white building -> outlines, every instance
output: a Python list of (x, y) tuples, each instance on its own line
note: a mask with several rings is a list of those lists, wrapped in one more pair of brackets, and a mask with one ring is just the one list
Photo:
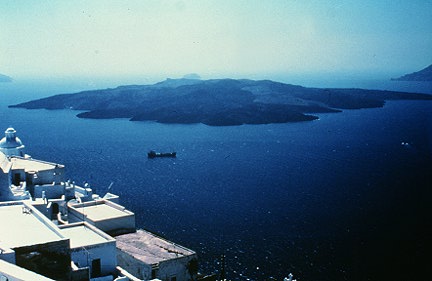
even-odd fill
[(82, 271), (84, 276), (92, 278), (99, 278), (103, 276), (112, 276), (116, 274), (116, 268), (117, 264), (116, 255), (116, 240), (98, 229), (85, 222), (81, 222), (59, 226), (61, 233), (66, 237), (70, 239), (71, 259), (76, 269)]
[(156, 277), (164, 281), (179, 281), (196, 279), (197, 261), (196, 253), (190, 250), (142, 230), (136, 231), (135, 214), (119, 204), (119, 196), (108, 193), (102, 198), (93, 192), (88, 185), (81, 187), (70, 181), (65, 181), (65, 169), (63, 165), (33, 159), (24, 153), (24, 146), (13, 128), (7, 128), (6, 135), (0, 142), (0, 276), (1, 280), (59, 280), (126, 281), (152, 280), (157, 281)]
[(23, 200), (33, 198), (38, 198), (57, 199), (65, 195), (65, 185), (60, 184), (65, 181), (64, 174), (64, 166), (59, 164), (52, 163), (33, 159), (24, 153), (24, 146), (21, 141), (16, 135), (16, 131), (12, 128), (8, 128), (5, 133), (5, 137), (0, 142), (0, 200), (4, 201)]
[(135, 221), (135, 213), (128, 211), (125, 207), (105, 199), (96, 200), (87, 202), (79, 203), (70, 202), (68, 205), (68, 218), (70, 223), (76, 222), (85, 221), (103, 231), (112, 235), (115, 235), (133, 232), (136, 230)]
[[(31, 201), (12, 201), (8, 202), (0, 202), (0, 223), (13, 219), (14, 222), (0, 229), (0, 274), (7, 277), (7, 280), (85, 280), (104, 281), (137, 280), (132, 278), (127, 278), (119, 271), (125, 271), (117, 266), (116, 253), (116, 240), (98, 229), (84, 222), (59, 226), (55, 224), (31, 205)], [(20, 276), (39, 276), (43, 276), (39, 278), (21, 279)], [(15, 266), (24, 269), (19, 271), (14, 271)]]
[[(13, 202), (4, 202), (0, 203), (0, 222), (2, 222), (2, 226), (0, 230), (0, 237), (2, 252), (0, 259), (26, 269), (37, 273), (52, 279), (68, 279), (70, 271), (70, 256), (69, 239), (63, 236), (57, 226), (49, 219), (42, 214), (34, 207), (30, 204), (22, 201), (17, 201)], [(5, 223), (12, 221), (14, 223)]]
[(197, 276), (198, 266), (197, 256), (195, 252), (182, 246), (176, 244), (147, 231), (142, 230), (138, 230), (134, 233), (121, 235), (116, 237), (118, 253), (118, 264), (132, 274), (137, 277), (143, 280), (148, 280), (153, 278), (157, 278), (164, 281), (182, 281), (195, 280)]

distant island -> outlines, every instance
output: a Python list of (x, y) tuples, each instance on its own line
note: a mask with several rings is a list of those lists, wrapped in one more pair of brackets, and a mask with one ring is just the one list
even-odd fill
[(116, 88), (99, 90), (86, 91), (70, 94), (62, 94), (9, 106), (30, 109), (71, 109), (83, 111), (76, 116), (83, 118), (107, 119), (112, 118), (128, 118), (133, 121), (153, 121), (163, 123), (201, 123), (213, 126), (226, 126), (231, 125), (281, 123), (314, 120), (318, 118), (310, 113), (339, 112), (343, 109), (353, 109), (383, 107), (385, 100), (408, 99), (432, 100), (432, 95), (388, 91), (353, 89), (330, 89), (310, 88), (266, 80), (257, 81), (244, 79), (240, 80), (228, 79), (201, 80), (195, 79), (168, 79), (153, 85), (138, 85), (120, 86)]
[(12, 78), (6, 75), (2, 74), (0, 74), (0, 82), (12, 82), (13, 80)]
[(429, 66), (417, 72), (412, 73), (404, 75), (398, 78), (393, 78), (390, 80), (397, 81), (432, 81), (432, 65), (429, 65)]
[(201, 79), (201, 78), (198, 74), (194, 73), (189, 73), (191, 74), (187, 74), (182, 77), (182, 78), (187, 79)]

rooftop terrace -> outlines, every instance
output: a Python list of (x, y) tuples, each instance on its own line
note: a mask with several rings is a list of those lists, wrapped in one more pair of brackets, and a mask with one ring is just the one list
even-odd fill
[(114, 207), (109, 204), (99, 203), (101, 204), (96, 204), (90, 201), (89, 204), (74, 205), (73, 208), (93, 221), (105, 220), (107, 219), (118, 218), (130, 215), (128, 211), (124, 209), (124, 210)]
[(111, 235), (116, 235), (124, 233), (129, 233), (135, 231), (135, 214), (129, 211), (124, 207), (120, 205), (104, 199), (94, 201), (90, 201), (82, 203), (72, 203), (68, 205), (69, 215), (69, 222), (85, 221), (105, 232)]
[(156, 264), (163, 261), (196, 254), (191, 250), (164, 239), (144, 230), (137, 230), (137, 232), (128, 234), (121, 235), (116, 237), (117, 244), (117, 248), (131, 255), (135, 258), (147, 264)]
[(0, 203), (0, 220), (1, 224), (0, 229), (0, 240), (3, 246), (6, 246), (12, 248), (41, 244), (66, 239), (58, 231), (53, 223), (41, 214), (33, 207), (20, 202), (14, 203)]
[(74, 224), (66, 225), (61, 227), (61, 233), (66, 237), (70, 239), (70, 245), (72, 249), (75, 248), (84, 247), (109, 242), (115, 242), (115, 240), (109, 236), (97, 229), (88, 224), (84, 223)]

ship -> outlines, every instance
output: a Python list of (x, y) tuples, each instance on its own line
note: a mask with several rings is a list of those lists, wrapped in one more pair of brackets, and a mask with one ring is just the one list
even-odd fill
[(152, 150), (148, 152), (148, 158), (164, 157), (168, 157), (175, 158), (176, 156), (176, 152), (170, 152), (164, 153), (156, 152)]

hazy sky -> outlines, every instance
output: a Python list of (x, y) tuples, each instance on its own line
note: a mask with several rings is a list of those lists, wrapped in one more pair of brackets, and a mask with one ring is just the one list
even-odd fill
[(432, 63), (432, 0), (415, 0), (309, 1), (305, 0), (255, 1), (216, 0), (212, 1), (85, 1), (0, 0), (0, 72), (14, 77), (27, 76), (100, 76), (157, 75), (173, 77), (195, 72), (204, 77), (263, 75), (286, 73), (317, 73), (321, 72), (340, 73), (393, 73), (418, 70)]

